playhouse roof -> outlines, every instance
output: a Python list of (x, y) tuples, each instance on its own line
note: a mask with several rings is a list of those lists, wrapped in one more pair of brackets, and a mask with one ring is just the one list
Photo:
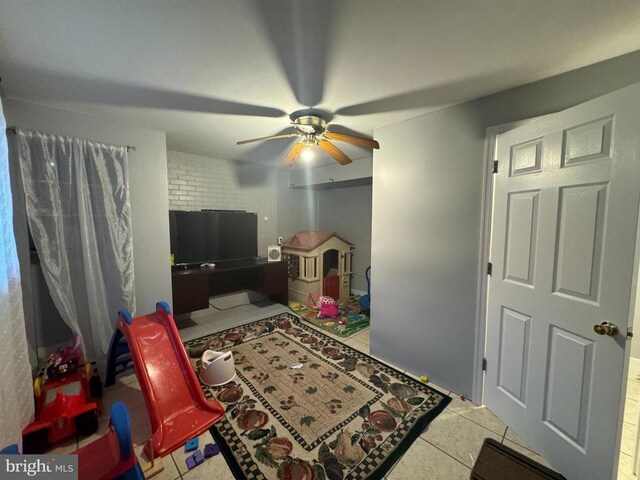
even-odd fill
[(302, 231), (296, 233), (284, 243), (284, 247), (287, 248), (309, 251), (313, 250), (321, 245), (333, 237), (335, 237), (352, 246), (353, 244), (336, 233), (334, 232), (310, 231)]

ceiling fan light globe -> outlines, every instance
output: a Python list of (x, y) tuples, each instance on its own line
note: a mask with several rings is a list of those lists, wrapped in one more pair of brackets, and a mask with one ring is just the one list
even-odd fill
[(313, 149), (305, 145), (301, 153), (301, 158), (305, 161), (311, 161), (313, 158)]

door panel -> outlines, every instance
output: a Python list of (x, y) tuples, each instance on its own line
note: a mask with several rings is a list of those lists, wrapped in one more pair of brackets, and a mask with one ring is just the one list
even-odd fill
[(327, 276), (323, 278), (323, 295), (333, 298), (335, 300), (339, 300), (339, 292), (340, 288), (339, 281), (339, 277), (336, 275), (330, 275), (332, 276)]
[(516, 145), (511, 148), (510, 161), (509, 160), (511, 176), (517, 175), (521, 175), (539, 172), (541, 168), (542, 139), (539, 138)]
[(509, 193), (507, 207), (507, 233), (505, 259), (505, 268), (504, 279), (533, 287), (533, 275), (535, 264), (535, 253), (538, 222), (538, 208), (539, 190), (525, 192), (515, 192)]
[(562, 187), (560, 191), (560, 205), (558, 215), (559, 220), (558, 237), (556, 248), (556, 260), (554, 264), (554, 285), (553, 292), (566, 295), (576, 300), (587, 300), (597, 303), (600, 277), (600, 267), (602, 258), (604, 219), (606, 208), (606, 201), (607, 183), (589, 185)]
[(529, 341), (531, 321), (530, 317), (510, 309), (503, 307), (502, 311), (500, 329), (500, 344), (498, 374), (498, 388), (515, 401), (526, 407), (526, 396), (529, 349)]
[(552, 325), (550, 331), (550, 351), (546, 377), (544, 414), (543, 421), (560, 435), (572, 442), (578, 448), (584, 452), (588, 419), (587, 415), (590, 405), (590, 400), (589, 396), (592, 383), (594, 345), (593, 341)]
[(563, 167), (574, 165), (585, 162), (590, 161), (602, 160), (610, 158), (611, 138), (613, 115), (604, 119), (594, 121), (574, 128), (566, 129), (564, 133), (564, 147), (562, 163)]
[[(640, 191), (640, 85), (635, 85), (556, 114), (539, 118), (498, 136), (495, 149), (499, 167), (495, 176), (490, 259), (496, 273), (488, 283), (485, 403), (567, 477), (585, 480), (611, 478), (617, 453), (620, 396), (626, 345), (624, 334), (628, 325)], [(592, 326), (606, 320), (619, 325), (621, 333), (614, 337), (596, 335)]]

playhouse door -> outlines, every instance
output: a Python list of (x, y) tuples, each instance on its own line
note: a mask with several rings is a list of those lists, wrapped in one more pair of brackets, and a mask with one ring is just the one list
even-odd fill
[(323, 278), (323, 295), (331, 297), (336, 300), (340, 299), (339, 298), (339, 275), (331, 275)]
[(491, 250), (493, 274), (490, 280), (487, 324), (485, 404), (568, 478), (584, 480), (611, 480), (622, 421), (619, 411), (624, 365), (629, 343), (625, 338), (629, 316), (640, 189), (640, 83), (556, 114), (542, 117), (498, 136), (496, 147), (499, 164), (495, 180), (494, 215)]

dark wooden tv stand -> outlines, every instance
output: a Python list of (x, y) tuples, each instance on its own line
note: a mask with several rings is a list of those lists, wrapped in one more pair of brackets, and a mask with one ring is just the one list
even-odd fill
[(283, 305), (288, 306), (288, 290), (287, 267), (286, 262), (269, 262), (261, 260), (248, 260), (216, 264), (215, 268), (189, 268), (173, 267), (172, 276), (172, 288), (173, 310), (176, 315), (209, 308), (209, 297), (244, 290), (252, 290), (266, 295), (272, 300)]

